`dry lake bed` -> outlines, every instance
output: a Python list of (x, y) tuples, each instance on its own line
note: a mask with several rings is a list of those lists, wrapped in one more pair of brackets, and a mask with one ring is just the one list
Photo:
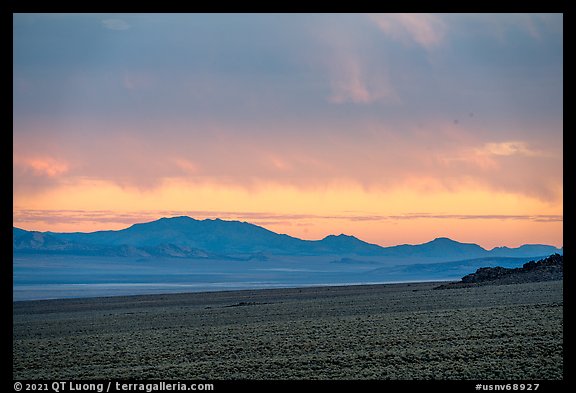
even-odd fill
[(14, 302), (13, 307), (13, 379), (167, 379), (206, 380), (241, 379), (384, 379), (402, 380), (439, 379), (563, 380), (563, 281), (544, 282), (437, 290), (438, 283), (421, 283), (233, 291), (181, 294)]

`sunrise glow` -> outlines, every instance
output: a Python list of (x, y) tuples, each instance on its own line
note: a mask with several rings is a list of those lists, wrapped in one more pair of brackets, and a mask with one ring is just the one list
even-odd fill
[(422, 243), (441, 236), (490, 248), (535, 243), (563, 246), (563, 45), (561, 15), (432, 15), (418, 14), (260, 15), (83, 14), (55, 15), (15, 14), (14, 23), (13, 225), (28, 230), (71, 232), (126, 228), (132, 224), (176, 215), (248, 221), (277, 232), (307, 239), (318, 239), (342, 232), (382, 246)]

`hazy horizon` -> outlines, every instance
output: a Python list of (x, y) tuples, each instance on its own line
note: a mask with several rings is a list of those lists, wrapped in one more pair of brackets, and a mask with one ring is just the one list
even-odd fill
[(377, 245), (420, 244), (441, 236), (487, 248), (537, 243), (563, 247), (563, 14), (13, 14), (13, 225), (23, 229), (60, 232), (87, 232), (123, 229), (133, 224), (176, 215), (244, 221), (309, 241), (343, 233)]

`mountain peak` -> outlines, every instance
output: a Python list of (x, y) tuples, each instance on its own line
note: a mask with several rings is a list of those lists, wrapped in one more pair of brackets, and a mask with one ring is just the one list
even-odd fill
[(330, 235), (326, 236), (323, 240), (332, 239), (358, 239), (354, 236), (350, 235), (347, 235), (342, 233), (338, 235)]
[(460, 243), (456, 241), (447, 237), (438, 237), (428, 243)]
[(480, 246), (474, 243), (462, 243), (446, 237), (438, 237), (431, 241), (415, 246), (418, 254), (441, 257), (442, 256), (458, 256), (471, 255), (475, 257), (483, 256), (487, 251)]
[(197, 220), (188, 216), (176, 216), (172, 217), (163, 217), (155, 221), (172, 222), (182, 222), (193, 221), (197, 221)]

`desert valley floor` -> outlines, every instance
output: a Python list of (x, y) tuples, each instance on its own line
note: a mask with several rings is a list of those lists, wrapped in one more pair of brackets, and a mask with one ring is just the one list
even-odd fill
[(544, 282), (437, 290), (438, 283), (424, 283), (233, 291), (161, 295), (15, 302), (13, 314), (13, 379), (211, 379), (458, 379), (559, 380), (563, 378), (563, 281)]

